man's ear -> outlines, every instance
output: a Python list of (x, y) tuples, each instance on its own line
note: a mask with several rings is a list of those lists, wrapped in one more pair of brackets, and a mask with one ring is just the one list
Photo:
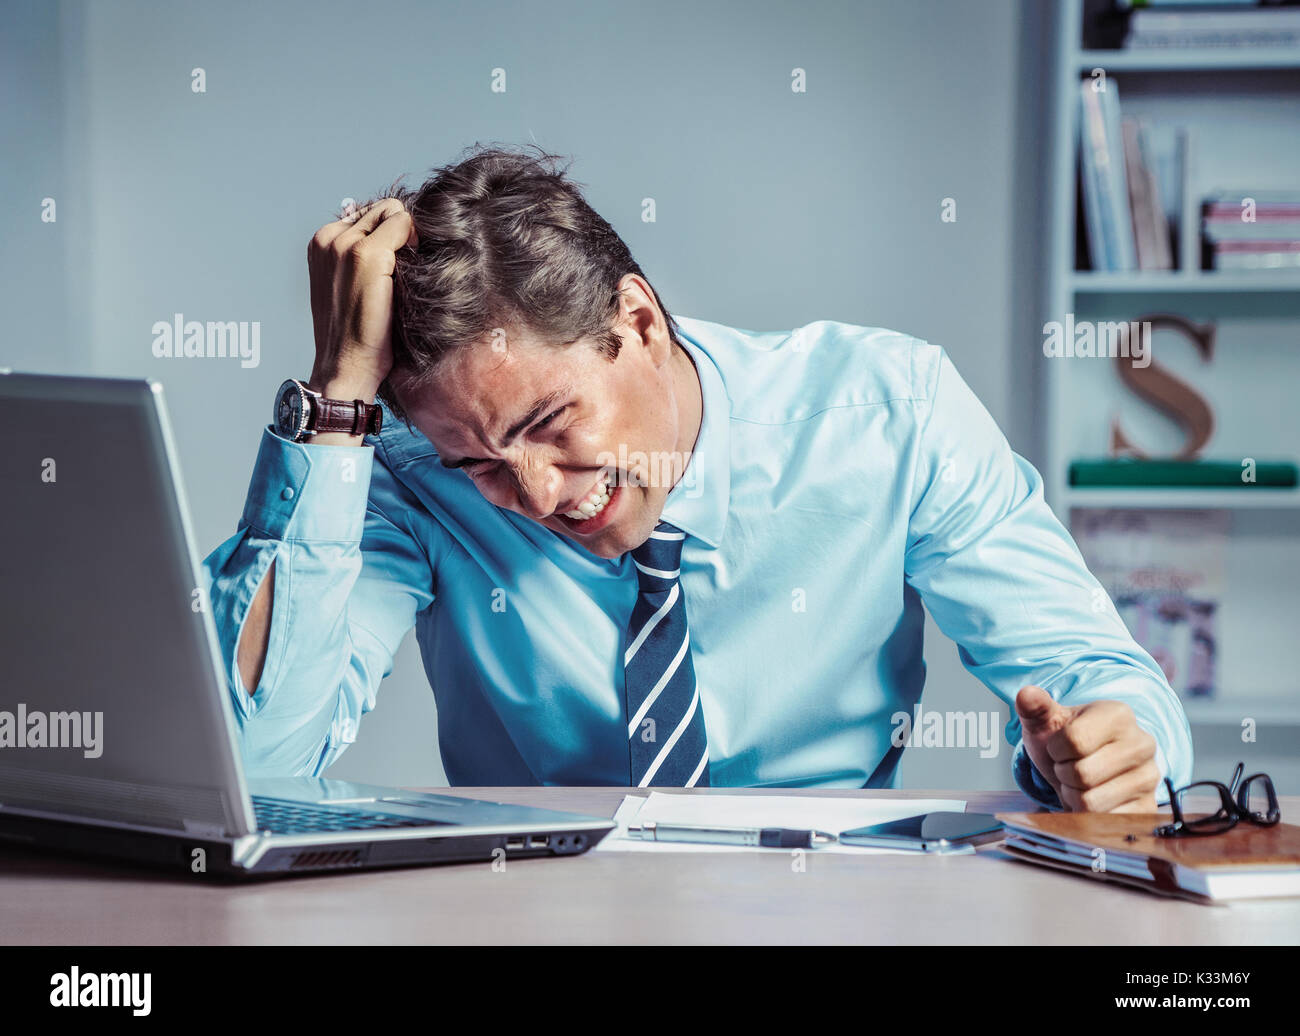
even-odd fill
[(637, 345), (650, 351), (650, 358), (655, 367), (660, 367), (671, 359), (673, 347), (662, 312), (659, 308), (652, 289), (644, 279), (635, 274), (626, 274), (619, 282), (621, 319), (627, 332), (635, 336)]

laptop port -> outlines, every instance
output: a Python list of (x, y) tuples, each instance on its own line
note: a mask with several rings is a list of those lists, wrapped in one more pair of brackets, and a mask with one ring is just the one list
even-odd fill
[(530, 837), (529, 844), (531, 848), (546, 848), (548, 843), (548, 836), (540, 835), (535, 835)]
[(525, 845), (525, 839), (521, 836), (515, 837), (508, 837), (506, 841), (506, 848), (509, 850), (514, 850), (523, 849)]

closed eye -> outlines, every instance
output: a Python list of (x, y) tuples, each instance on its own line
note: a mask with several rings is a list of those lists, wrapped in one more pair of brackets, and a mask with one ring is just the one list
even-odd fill
[(544, 428), (567, 409), (567, 404), (555, 410), (539, 421), (534, 425), (534, 429)]
[[(444, 459), (441, 462), (444, 467), (465, 470), (471, 475), (480, 474), (489, 466), (498, 462), (493, 460), (487, 460), (467, 457), (450, 463)], [(534, 431), (548, 427), (551, 423), (568, 409), (571, 404), (566, 403), (534, 423), (529, 430)]]

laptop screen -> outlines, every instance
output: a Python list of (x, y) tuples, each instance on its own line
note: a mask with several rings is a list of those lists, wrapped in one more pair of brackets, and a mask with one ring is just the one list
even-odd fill
[(0, 692), (0, 807), (209, 834), (245, 834), (249, 819), (231, 735), (229, 709), (213, 658), (214, 643), (180, 501), (175, 491), (162, 401), (147, 382), (12, 374), (0, 380), (0, 628), (4, 646)]

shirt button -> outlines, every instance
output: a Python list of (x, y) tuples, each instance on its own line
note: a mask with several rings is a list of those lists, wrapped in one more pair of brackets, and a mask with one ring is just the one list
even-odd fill
[(287, 501), (292, 499), (294, 497), (295, 493), (294, 489), (290, 487), (285, 487), (280, 494), (282, 499)]

